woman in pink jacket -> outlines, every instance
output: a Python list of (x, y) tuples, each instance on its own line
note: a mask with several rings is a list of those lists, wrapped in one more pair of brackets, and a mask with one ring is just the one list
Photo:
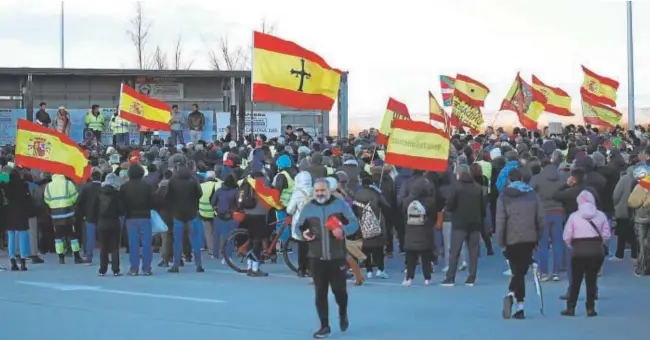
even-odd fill
[(609, 223), (605, 214), (596, 208), (594, 196), (588, 190), (584, 190), (577, 196), (578, 210), (570, 215), (566, 223), (563, 234), (563, 241), (572, 249), (571, 256), (571, 272), (572, 280), (569, 289), (569, 297), (567, 301), (567, 309), (560, 313), (565, 316), (574, 316), (576, 304), (582, 282), (584, 277), (586, 289), (586, 314), (590, 317), (598, 316), (595, 310), (595, 303), (597, 292), (597, 277), (605, 256), (604, 244), (611, 236)]

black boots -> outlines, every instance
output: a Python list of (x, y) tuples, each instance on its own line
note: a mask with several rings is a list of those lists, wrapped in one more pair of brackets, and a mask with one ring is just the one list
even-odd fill
[[(561, 312), (562, 317), (563, 316), (568, 316), (572, 317), (575, 316), (575, 306), (567, 305), (567, 308)], [(588, 308), (590, 307), (586, 308), (586, 316), (589, 317), (594, 317), (598, 315), (594, 307)]]
[[(26, 259), (24, 258), (19, 258), (19, 261), (15, 260), (17, 259), (12, 259), (10, 260), (11, 264), (11, 271), (27, 271), (26, 263)], [(20, 267), (18, 266), (18, 262), (20, 263)]]

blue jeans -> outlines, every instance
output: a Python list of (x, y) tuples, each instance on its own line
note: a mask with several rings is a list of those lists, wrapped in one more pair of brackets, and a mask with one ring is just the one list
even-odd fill
[(27, 230), (21, 231), (16, 231), (11, 230), (7, 231), (8, 243), (9, 259), (15, 259), (16, 247), (16, 234), (18, 234), (18, 238), (21, 258), (25, 259), (30, 256), (30, 245), (29, 234)]
[(170, 134), (172, 146), (176, 147), (176, 145), (181, 144), (185, 144), (184, 141), (183, 130), (171, 130)]
[(180, 267), (181, 254), (183, 249), (183, 233), (185, 227), (190, 228), (190, 239), (193, 252), (194, 260), (196, 267), (202, 267), (201, 250), (202, 241), (204, 237), (203, 225), (196, 217), (195, 219), (187, 222), (183, 222), (174, 218), (173, 226), (174, 240), (173, 246), (174, 256), (174, 262), (173, 266), (176, 268)]
[[(282, 211), (276, 211), (276, 215), (277, 221), (284, 221), (276, 223), (276, 231), (278, 231), (279, 232), (281, 227), (286, 224), (286, 220), (288, 216), (286, 212)], [(289, 224), (284, 230), (279, 239), (281, 241), (286, 241), (289, 239), (291, 226)]]
[(86, 222), (86, 232), (84, 246), (84, 253), (87, 259), (92, 260), (93, 256), (94, 246), (95, 248), (96, 234), (96, 224)]
[(551, 274), (559, 274), (562, 264), (562, 260), (563, 252), (565, 247), (563, 239), (563, 223), (564, 215), (561, 213), (546, 213), (545, 218), (545, 224), (542, 237), (539, 243), (538, 250), (535, 255), (539, 265), (540, 274), (549, 274), (549, 241), (550, 239), (553, 254)]
[(129, 249), (130, 271), (137, 272), (140, 265), (140, 243), (142, 243), (142, 272), (148, 272), (152, 270), (152, 266), (151, 265), (153, 257), (151, 220), (147, 218), (134, 218), (130, 219), (126, 219), (126, 226), (128, 235)]
[[(219, 251), (220, 247), (220, 243), (224, 241), (232, 231), (236, 229), (238, 225), (237, 221), (233, 219), (225, 221), (219, 218), (220, 217), (215, 217), (214, 221), (213, 234), (213, 238), (215, 253), (219, 253), (219, 257), (222, 254)], [(231, 242), (226, 245), (225, 253), (227, 256), (231, 256), (233, 251)]]

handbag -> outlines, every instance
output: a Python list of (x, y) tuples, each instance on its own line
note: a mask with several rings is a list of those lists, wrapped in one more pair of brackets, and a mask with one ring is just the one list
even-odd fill
[(575, 258), (599, 258), (604, 257), (607, 252), (607, 247), (603, 244), (603, 240), (602, 235), (600, 231), (593, 221), (589, 220), (589, 223), (596, 232), (598, 236), (593, 238), (577, 239), (572, 241), (572, 250), (571, 255)]

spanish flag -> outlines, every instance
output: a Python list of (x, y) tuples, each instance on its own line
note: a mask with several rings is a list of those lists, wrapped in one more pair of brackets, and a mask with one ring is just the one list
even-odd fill
[(266, 186), (265, 182), (263, 178), (256, 178), (256, 179), (249, 177), (248, 182), (253, 188), (257, 196), (260, 201), (265, 207), (268, 211), (272, 208), (279, 210), (283, 209), (283, 205), (280, 199), (280, 192), (277, 190)]
[(61, 174), (78, 183), (84, 182), (90, 175), (91, 167), (88, 162), (88, 153), (77, 145), (71, 138), (61, 133), (38, 124), (22, 119), (17, 122), (15, 161), (16, 165), (23, 167), (35, 169), (56, 174)]
[(571, 111), (571, 97), (563, 90), (559, 88), (549, 86), (544, 83), (535, 76), (533, 74), (532, 79), (532, 84), (533, 88), (541, 92), (546, 98), (545, 112), (546, 112), (562, 116), (575, 116)]
[(394, 120), (410, 120), (410, 115), (407, 106), (403, 103), (396, 100), (392, 98), (389, 98), (386, 111), (383, 116), (382, 122), (378, 132), (378, 135), (375, 142), (379, 145), (386, 145), (392, 128), (392, 124)]
[(164, 102), (137, 92), (137, 91), (127, 85), (122, 84), (121, 89), (121, 93), (119, 105), (120, 116), (126, 120), (139, 125), (145, 127), (160, 131), (170, 131), (169, 119), (171, 119), (170, 106)]
[(489, 93), (489, 88), (481, 83), (469, 77), (458, 74), (455, 81), (454, 94), (452, 106), (451, 124), (455, 126), (467, 126), (474, 132), (478, 132), (481, 127), (484, 123), (484, 119), (480, 107), (484, 105), (484, 101)]
[(418, 170), (438, 172), (443, 172), (447, 170), (450, 144), (450, 137), (443, 131), (436, 128), (425, 122), (406, 120), (394, 120), (391, 134), (385, 154), (385, 163), (395, 166)]
[(429, 115), (430, 113), (429, 119), (432, 121), (440, 122), (441, 123), (446, 124), (447, 121), (446, 114), (442, 108), (439, 104), (437, 100), (429, 90)]
[(599, 103), (613, 107), (616, 107), (617, 92), (619, 85), (618, 81), (597, 74), (583, 66), (582, 67), (584, 74), (584, 80), (580, 91), (582, 96), (586, 95), (590, 97), (590, 100), (595, 100)]
[(650, 191), (650, 176), (647, 176), (638, 181), (638, 184), (643, 188), (649, 191)]
[(546, 99), (542, 93), (525, 82), (518, 73), (508, 93), (502, 103), (500, 110), (510, 110), (516, 112), (522, 126), (529, 130), (537, 130), (538, 119), (544, 110)]
[(461, 74), (458, 74), (455, 80), (454, 89), (454, 96), (461, 94), (466, 97), (467, 101), (470, 101), (473, 106), (480, 107), (484, 107), (484, 101), (489, 93), (490, 91), (488, 87), (477, 81), (471, 78)]
[(267, 102), (304, 110), (313, 110), (330, 111), (337, 97), (340, 83), (341, 71), (332, 67), (320, 56), (292, 42), (259, 32), (254, 32), (253, 71), (253, 102)]
[(609, 128), (614, 128), (620, 121), (622, 117), (621, 113), (615, 109), (601, 103), (595, 98), (588, 95), (582, 95), (582, 106), (584, 123)]

